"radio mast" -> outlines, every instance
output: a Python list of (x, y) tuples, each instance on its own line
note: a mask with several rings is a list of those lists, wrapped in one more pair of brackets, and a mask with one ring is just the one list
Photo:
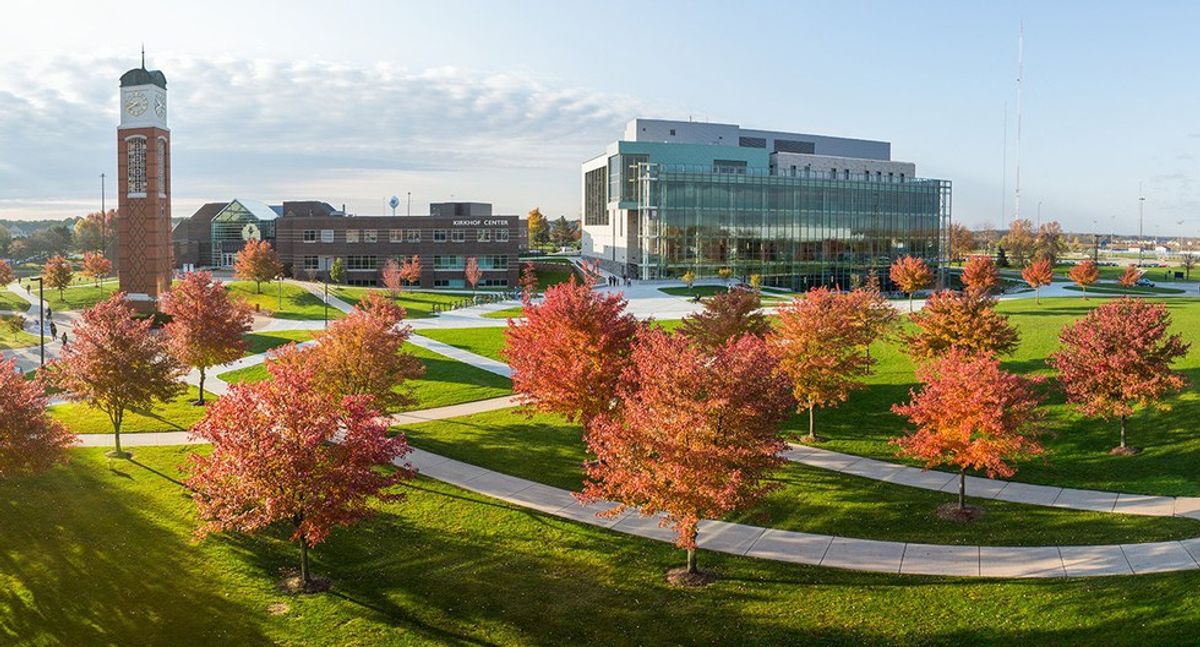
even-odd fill
[(1023, 19), (1019, 27), (1018, 50), (1018, 72), (1016, 81), (1017, 89), (1016, 163), (1015, 192), (1015, 211), (1014, 220), (1020, 219), (1021, 215), (1021, 143), (1022, 121), (1022, 88), (1023, 66)]

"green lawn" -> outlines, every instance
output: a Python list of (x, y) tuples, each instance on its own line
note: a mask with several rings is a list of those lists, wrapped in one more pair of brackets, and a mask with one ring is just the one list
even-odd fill
[[(773, 528), (864, 538), (931, 543), (999, 545), (1055, 545), (1134, 542), (1189, 538), (1200, 535), (1200, 521), (1183, 518), (1163, 518), (1083, 512), (1047, 507), (975, 499), (988, 513), (980, 520), (969, 525), (939, 520), (934, 513), (939, 504), (955, 501), (955, 494), (934, 492), (856, 477), (797, 464), (787, 464), (773, 475), (780, 488), (770, 494), (758, 508), (736, 515), (730, 519)], [(537, 415), (531, 419), (513, 409), (483, 413), (463, 418), (402, 427), (414, 446), (508, 474), (578, 491), (582, 480), (581, 466), (586, 457), (579, 427), (554, 416)]]
[[(1142, 267), (1143, 276), (1155, 282), (1171, 282), (1191, 279), (1174, 279), (1174, 271), (1184, 272), (1183, 268), (1177, 265), (1166, 268), (1150, 267)], [(1117, 280), (1125, 273), (1125, 263), (1118, 266), (1097, 266), (1100, 280)], [(1071, 264), (1060, 264), (1055, 266), (1054, 272), (1057, 277), (1069, 280), (1068, 274), (1075, 265)], [(1155, 262), (1153, 258), (1148, 255), (1143, 262)], [(1136, 261), (1136, 255), (1127, 260)]]
[[(1111, 284), (1100, 284), (1087, 287), (1086, 292), (1090, 294), (1140, 295), (1171, 294), (1182, 294), (1186, 292), (1182, 289), (1156, 286), (1152, 287), (1148, 286), (1135, 286), (1129, 287)], [(1064, 289), (1079, 292), (1084, 292), (1083, 288), (1075, 285), (1064, 286)]]
[[(262, 292), (257, 294), (254, 282), (244, 281), (225, 282), (225, 287), (233, 297), (243, 300), (253, 308), (257, 308), (263, 313), (280, 319), (301, 320), (322, 320), (326, 314), (325, 305), (321, 299), (300, 286), (290, 283), (264, 282), (261, 287)], [(328, 309), (328, 316), (330, 320), (342, 317), (343, 313), (331, 305)]]
[(707, 297), (728, 291), (727, 287), (723, 285), (697, 285), (690, 288), (683, 286), (663, 287), (658, 290), (671, 296), (690, 297), (698, 294), (702, 297)]
[(15, 294), (10, 290), (0, 285), (0, 311), (17, 312), (27, 312), (30, 307), (29, 302)]
[(246, 355), (256, 355), (292, 342), (304, 342), (312, 339), (316, 331), (303, 330), (287, 331), (253, 332), (242, 335), (247, 344)]
[(499, 354), (504, 345), (504, 326), (494, 326), (494, 327), (466, 328), (425, 329), (418, 331), (421, 336), (436, 340), (499, 361), (503, 361)]
[[(404, 291), (397, 302), (407, 310), (407, 318), (412, 319), (428, 318), (433, 316), (433, 309), (435, 305), (447, 306), (467, 299), (471, 296), (467, 294), (459, 294), (411, 291)], [(336, 286), (330, 286), (330, 294), (354, 306), (370, 292), (387, 295), (386, 290), (371, 288)]]
[[(110, 297), (118, 289), (114, 283), (108, 283), (97, 287), (89, 283), (85, 285), (74, 286), (64, 289), (61, 296), (59, 290), (46, 288), (44, 294), (47, 304), (52, 310), (61, 311), (86, 309)], [(37, 290), (35, 285), (32, 294), (36, 301), (37, 295)]]
[(513, 307), (507, 308), (488, 313), (481, 315), (485, 318), (500, 319), (519, 318), (523, 316), (523, 306), (515, 306)]
[(0, 316), (0, 350), (6, 350), (39, 345), (40, 337), (23, 330), (19, 331), (15, 331), (11, 329), (5, 317)]
[(536, 270), (537, 282), (537, 290), (541, 292), (545, 291), (548, 287), (560, 283), (567, 282), (573, 274), (571, 269), (569, 263), (553, 263), (564, 266), (560, 269), (540, 269)]
[[(499, 397), (511, 394), (511, 382), (506, 378), (448, 358), (412, 344), (406, 344), (404, 349), (419, 358), (426, 367), (426, 375), (422, 378), (411, 382), (417, 402), (405, 410), (418, 410)], [(219, 378), (230, 383), (261, 381), (270, 377), (262, 364), (219, 374)]]
[[(177, 431), (187, 430), (204, 416), (205, 408), (192, 404), (198, 397), (198, 390), (190, 385), (186, 392), (169, 402), (156, 404), (150, 411), (127, 412), (122, 425), (122, 433)], [(72, 402), (50, 406), (49, 411), (52, 417), (62, 422), (74, 433), (83, 434), (112, 433), (111, 423), (106, 414), (85, 404)], [(216, 397), (206, 391), (206, 400)]]
[(254, 538), (230, 534), (193, 541), (193, 504), (174, 480), (192, 447), (136, 448), (134, 462), (107, 462), (100, 449), (73, 450), (71, 464), (39, 476), (0, 484), (0, 523), (6, 530), (0, 568), (0, 642), (28, 644), (182, 644), (291, 645), (462, 644), (824, 644), (828, 645), (963, 644), (1191, 644), (1200, 628), (1199, 572), (1055, 581), (997, 581), (855, 573), (701, 552), (700, 565), (718, 572), (721, 579), (705, 589), (682, 591), (663, 582), (662, 571), (680, 563), (681, 552), (671, 546), (549, 517), (425, 479), (404, 486), (405, 501), (380, 506), (377, 517), (336, 532), (312, 553), (315, 571), (334, 579), (332, 592), (303, 596), (284, 595), (274, 585), (282, 570), (295, 567), (297, 550), (282, 528)]

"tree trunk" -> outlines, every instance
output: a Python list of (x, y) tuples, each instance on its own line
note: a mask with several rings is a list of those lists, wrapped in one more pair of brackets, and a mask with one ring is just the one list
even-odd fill
[(965, 510), (965, 468), (960, 469), (960, 479), (959, 488), (958, 505), (960, 511)]
[(200, 367), (199, 370), (200, 375), (199, 386), (199, 397), (198, 404), (202, 406), (205, 404), (205, 398), (204, 400), (205, 390), (205, 386), (204, 388), (206, 374), (205, 367)]
[(687, 568), (686, 570), (688, 574), (694, 574), (698, 573), (696, 554), (696, 549), (695, 547), (687, 549)]
[(1039, 286), (1035, 289), (1036, 297), (1036, 303), (1040, 305), (1040, 286)]
[(815, 440), (814, 411), (815, 406), (810, 404), (808, 408), (809, 418), (809, 429), (808, 438), (810, 441)]
[(123, 416), (123, 412), (119, 412), (113, 417), (114, 429), (114, 450), (119, 453), (122, 452), (121, 444), (120, 431)]
[(298, 541), (301, 549), (301, 581), (302, 587), (306, 589), (311, 581), (309, 564), (308, 545), (305, 537), (301, 535)]
[(1126, 426), (1127, 416), (1121, 416), (1120, 433), (1120, 448), (1125, 450), (1126, 446)]
[(914, 293), (909, 292), (910, 300), (910, 313), (911, 315), (914, 311), (914, 305), (913, 303)]

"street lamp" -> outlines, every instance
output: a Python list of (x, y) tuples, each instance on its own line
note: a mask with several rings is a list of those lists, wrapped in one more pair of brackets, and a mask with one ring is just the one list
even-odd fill
[(45, 307), (43, 285), (43, 278), (39, 276), (37, 277), (30, 277), (30, 281), (37, 281), (39, 285), (39, 335), (40, 339), (39, 344), (40, 362), (40, 366), (44, 368), (45, 362)]
[(328, 312), (329, 304), (328, 277), (323, 278), (324, 290), (324, 328), (327, 329), (328, 325)]
[(278, 292), (277, 313), (282, 310), (282, 295), (283, 275), (279, 274), (276, 278), (278, 282)]

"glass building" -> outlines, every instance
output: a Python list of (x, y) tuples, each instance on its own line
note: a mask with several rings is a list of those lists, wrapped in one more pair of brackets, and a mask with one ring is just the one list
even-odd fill
[(891, 161), (888, 143), (742, 129), (737, 126), (637, 119), (630, 123), (624, 139), (609, 146), (605, 154), (583, 164), (584, 254), (614, 273), (644, 280), (677, 279), (690, 270), (697, 278), (715, 277), (725, 267), (738, 277), (761, 276), (764, 285), (801, 289), (817, 285), (849, 285), (874, 268), (886, 285), (886, 268), (898, 257), (910, 254), (924, 258), (932, 265), (943, 266), (948, 247), (951, 194), (949, 181), (917, 178), (913, 163)]

